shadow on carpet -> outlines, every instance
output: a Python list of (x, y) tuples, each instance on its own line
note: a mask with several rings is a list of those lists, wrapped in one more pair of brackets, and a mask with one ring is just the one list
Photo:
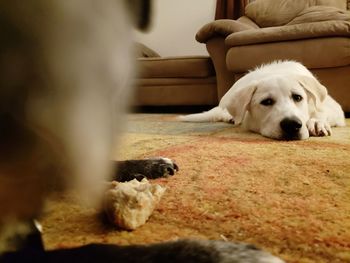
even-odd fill
[(184, 238), (200, 238), (242, 241), (255, 244), (283, 258), (288, 262), (350, 262), (350, 127), (334, 128), (332, 137), (312, 138), (302, 141), (275, 141), (247, 132), (228, 124), (218, 123), (206, 123), (198, 124), (177, 122), (172, 115), (146, 114), (129, 115), (129, 122), (119, 159), (165, 156), (174, 159), (180, 167), (180, 172), (173, 177), (153, 181), (168, 188), (160, 203), (146, 224), (132, 232), (108, 228), (101, 224), (94, 209), (84, 208), (78, 205), (74, 196), (69, 194), (53, 198), (48, 204), (48, 211), (43, 220), (45, 246), (50, 249), (76, 246), (93, 242), (111, 243), (124, 245), (131, 244), (142, 244)]

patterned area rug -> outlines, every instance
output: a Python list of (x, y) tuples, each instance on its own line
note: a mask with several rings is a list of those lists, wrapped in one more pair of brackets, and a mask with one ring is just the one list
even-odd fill
[(120, 154), (124, 159), (163, 156), (175, 159), (181, 170), (173, 177), (152, 181), (167, 188), (162, 200), (147, 223), (134, 231), (122, 231), (104, 226), (100, 221), (95, 210), (81, 207), (75, 200), (74, 195), (57, 196), (49, 202), (47, 215), (43, 218), (44, 237), (47, 248), (68, 247), (94, 242), (121, 244), (142, 244), (182, 238), (199, 238), (242, 241), (252, 243), (277, 255), (289, 262), (350, 262), (350, 119), (346, 128), (334, 128), (331, 137), (313, 138), (302, 141), (274, 141), (224, 123), (206, 123), (198, 124), (177, 122), (172, 115), (136, 114), (129, 116), (129, 124), (123, 140), (123, 146)]

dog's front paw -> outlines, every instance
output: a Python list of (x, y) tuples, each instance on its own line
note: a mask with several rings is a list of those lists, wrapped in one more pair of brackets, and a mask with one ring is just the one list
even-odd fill
[(174, 175), (179, 169), (178, 165), (172, 160), (168, 158), (157, 157), (155, 158), (151, 158), (136, 160), (132, 160), (120, 161), (116, 162), (117, 168), (116, 166), (116, 171), (115, 175), (113, 179), (120, 182), (130, 181), (131, 180), (136, 179), (140, 181), (144, 178), (153, 179), (162, 177), (166, 177)]
[(330, 136), (332, 132), (329, 124), (327, 121), (314, 118), (312, 118), (308, 120), (307, 125), (306, 123), (310, 136)]
[(157, 158), (153, 158), (145, 159), (149, 166), (148, 170), (144, 172), (148, 175), (145, 177), (152, 179), (162, 177), (166, 177), (174, 175), (179, 169), (178, 165), (172, 160), (168, 158), (160, 157), (155, 157)]

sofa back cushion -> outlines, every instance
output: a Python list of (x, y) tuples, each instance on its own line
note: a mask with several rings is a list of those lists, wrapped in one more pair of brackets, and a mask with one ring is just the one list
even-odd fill
[(261, 27), (265, 27), (285, 25), (297, 16), (301, 12), (308, 7), (320, 5), (326, 6), (330, 6), (345, 10), (347, 9), (350, 0), (305, 0), (301, 1), (289, 0), (255, 0), (247, 5), (245, 11), (245, 15), (252, 19), (255, 23)]

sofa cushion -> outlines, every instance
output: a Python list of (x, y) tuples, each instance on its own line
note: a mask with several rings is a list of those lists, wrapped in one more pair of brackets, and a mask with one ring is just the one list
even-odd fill
[(211, 59), (207, 56), (185, 56), (183, 57), (166, 57), (144, 58), (139, 58), (138, 61), (140, 72), (141, 78), (201, 78), (211, 76), (215, 76), (215, 71)]
[[(226, 62), (228, 69), (234, 72), (245, 72), (253, 68), (258, 65), (276, 60), (295, 60), (303, 63), (306, 67), (311, 69), (320, 68), (325, 68), (338, 67), (350, 65), (350, 39), (343, 37), (331, 37), (327, 38), (307, 39), (292, 41), (272, 42), (240, 46), (234, 46), (227, 51)], [(245, 58), (243, 59), (237, 59), (238, 58)]]
[(318, 6), (314, 6), (305, 9), (296, 16), (295, 18), (290, 21), (287, 25), (298, 24), (314, 22), (327, 21), (335, 20), (346, 21), (350, 21), (350, 11), (348, 11), (333, 7)]
[(347, 0), (305, 0), (301, 1), (291, 0), (256, 0), (246, 6), (245, 15), (251, 19), (257, 24), (261, 27), (267, 27), (285, 25), (297, 16), (301, 12), (305, 9), (311, 6), (330, 6), (338, 8), (345, 10), (347, 9)]
[(218, 101), (216, 79), (215, 77), (208, 77), (206, 78), (156, 78), (138, 79), (136, 82), (137, 90), (133, 105), (136, 106), (153, 106), (186, 105), (184, 106), (193, 105), (216, 105)]
[(350, 21), (323, 21), (321, 22), (304, 23), (300, 24), (283, 26), (277, 27), (273, 27), (258, 29), (244, 31), (235, 33), (230, 35), (226, 38), (225, 43), (228, 47), (246, 45), (263, 43), (285, 41), (304, 39), (308, 39), (324, 37), (337, 37), (339, 36), (350, 37)]

